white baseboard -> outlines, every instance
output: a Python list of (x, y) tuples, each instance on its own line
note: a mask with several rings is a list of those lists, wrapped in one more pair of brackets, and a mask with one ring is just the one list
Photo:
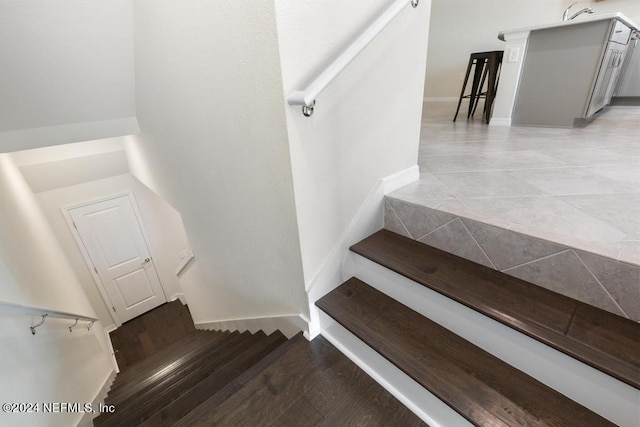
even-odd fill
[(103, 385), (98, 392), (92, 402), (92, 407), (95, 413), (88, 412), (83, 415), (78, 423), (78, 427), (93, 427), (93, 419), (101, 414), (96, 411), (98, 411), (99, 405), (104, 403), (104, 400), (107, 396), (109, 392), (117, 374), (115, 370), (108, 375), (103, 384)]
[(489, 125), (492, 126), (508, 127), (511, 126), (512, 122), (511, 118), (501, 117), (492, 117)]
[(110, 325), (106, 327), (105, 326), (104, 331), (107, 345), (108, 345), (109, 356), (111, 360), (113, 368), (116, 373), (120, 372), (115, 356), (115, 352), (113, 348), (112, 343), (110, 339), (110, 333), (116, 330), (118, 326)]
[(238, 319), (232, 319), (213, 321), (195, 322), (196, 328), (205, 330), (250, 332), (255, 333), (261, 330), (268, 335), (279, 329), (289, 339), (303, 330), (308, 335), (308, 323), (304, 316), (295, 314), (297, 315), (279, 315), (262, 317)]
[(432, 427), (446, 427), (450, 426), (463, 427), (472, 425), (460, 415), (382, 356), (339, 324), (325, 313), (321, 313), (322, 335), (332, 344), (370, 376), (378, 383), (427, 424)]
[(412, 182), (419, 180), (420, 174), (419, 167), (416, 165), (382, 179), (381, 182), (383, 193), (385, 195), (402, 187)]
[(425, 97), (423, 98), (424, 102), (454, 102), (458, 101), (459, 97)]
[(185, 295), (182, 293), (175, 293), (169, 297), (169, 301), (172, 302), (178, 300), (184, 305), (187, 305), (187, 303)]
[(640, 409), (640, 391), (602, 372), (473, 310), (361, 256), (351, 253), (345, 263), (343, 274), (347, 277), (355, 276), (387, 295), (506, 362), (589, 409), (620, 426), (636, 426)]

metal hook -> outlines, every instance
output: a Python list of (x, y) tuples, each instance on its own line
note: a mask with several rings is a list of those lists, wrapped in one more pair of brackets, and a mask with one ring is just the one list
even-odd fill
[(36, 328), (37, 328), (44, 324), (45, 320), (45, 319), (48, 315), (48, 313), (46, 313), (42, 315), (42, 318), (40, 322), (36, 325), (31, 325), (30, 328), (32, 335), (35, 335), (36, 333)]
[(87, 326), (87, 330), (90, 331), (92, 327), (95, 322), (96, 321), (93, 321), (89, 322)]
[(412, 7), (416, 8), (419, 4), (419, 0), (411, 0), (411, 3)]
[(68, 327), (70, 333), (72, 333), (74, 327), (77, 326), (79, 320), (77, 317), (74, 324)]
[(309, 117), (313, 114), (316, 101), (314, 100), (311, 104), (310, 106), (304, 105), (302, 107), (302, 112), (304, 116)]

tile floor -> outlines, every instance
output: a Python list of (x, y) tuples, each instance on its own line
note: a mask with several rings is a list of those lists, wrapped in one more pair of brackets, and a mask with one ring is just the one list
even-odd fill
[(456, 103), (441, 102), (424, 104), (419, 161), (422, 179), (389, 195), (404, 201), (493, 225), (640, 266), (640, 107), (612, 107), (601, 113), (595, 121), (583, 128), (566, 129), (521, 127), (497, 127), (484, 125), (478, 112), (475, 119), (468, 121), (463, 117), (452, 123)]

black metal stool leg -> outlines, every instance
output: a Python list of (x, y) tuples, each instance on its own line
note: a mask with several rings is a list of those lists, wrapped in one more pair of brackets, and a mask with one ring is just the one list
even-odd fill
[[(479, 87), (479, 94), (476, 98), (474, 106), (471, 115), (472, 118), (474, 116), (481, 96), (482, 96), (482, 89), (484, 86), (487, 76), (489, 68), (490, 67), (485, 67), (483, 72), (481, 81)], [(485, 92), (485, 96), (486, 98), (486, 94)]]
[(470, 60), (467, 68), (465, 77), (460, 96), (455, 115), (453, 119), (454, 123), (456, 121), (462, 101), (464, 97), (464, 94), (470, 73), (473, 61), (471, 60)]
[(470, 101), (468, 111), (467, 118), (471, 118), (472, 111), (477, 98), (479, 96), (481, 88), (479, 88), (479, 83), (485, 67), (486, 63), (486, 59), (478, 59), (475, 66), (474, 75), (470, 97)]

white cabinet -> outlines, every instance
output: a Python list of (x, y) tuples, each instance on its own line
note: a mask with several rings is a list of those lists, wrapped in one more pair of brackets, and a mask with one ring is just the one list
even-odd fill
[(631, 29), (623, 23), (616, 20), (613, 26), (602, 62), (597, 75), (591, 99), (587, 110), (586, 117), (589, 117), (610, 103), (619, 78), (631, 32)]
[(512, 124), (517, 125), (557, 127), (572, 127), (587, 119), (609, 103), (614, 92), (624, 59), (631, 28), (620, 20), (610, 19), (559, 26), (532, 31), (529, 37), (513, 109)]

